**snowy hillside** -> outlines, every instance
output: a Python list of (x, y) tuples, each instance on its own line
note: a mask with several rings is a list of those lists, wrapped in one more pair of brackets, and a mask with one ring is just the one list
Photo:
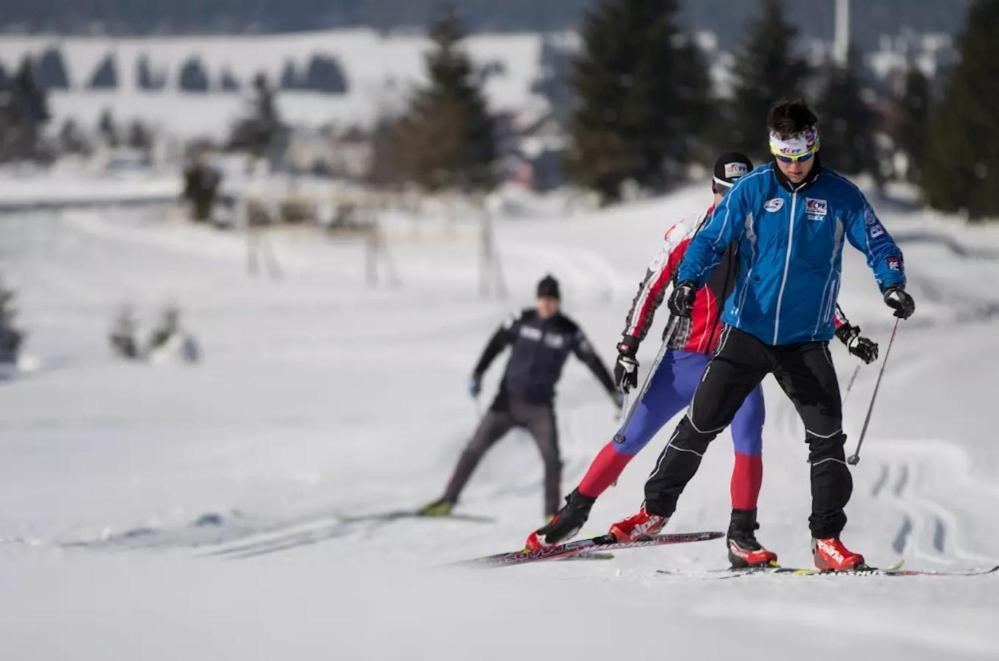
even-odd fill
[[(442, 563), (518, 547), (541, 519), (541, 463), (532, 442), (518, 431), (499, 444), (474, 477), (459, 510), (496, 518), (496, 523), (426, 520), (348, 523), (345, 516), (416, 506), (438, 495), (477, 417), (463, 384), (489, 334), (510, 310), (530, 303), (535, 281), (549, 270), (561, 279), (567, 313), (576, 318), (608, 361), (635, 285), (669, 221), (704, 208), (710, 199), (704, 183), (668, 197), (600, 212), (499, 219), (495, 233), (512, 297), (506, 302), (478, 300), (475, 235), (464, 225), (450, 231), (428, 218), (388, 217), (389, 249), (403, 281), (399, 289), (364, 287), (362, 245), (291, 231), (274, 237), (282, 281), (245, 276), (245, 238), (166, 219), (161, 212), (127, 208), (0, 215), (0, 269), (17, 288), (28, 351), (42, 361), (39, 370), (0, 384), (0, 658), (41, 660), (386, 659), (634, 658), (639, 659), (999, 659), (999, 578), (892, 578), (751, 576), (729, 581), (708, 580), (700, 571), (726, 566), (722, 542), (621, 552), (611, 561), (540, 564), (481, 573), (440, 569)], [(999, 448), (989, 416), (999, 387), (999, 236), (989, 230), (955, 228), (899, 202), (881, 202), (882, 219), (904, 247), (917, 313), (900, 330), (859, 466), (844, 539), (875, 564), (933, 568), (985, 567), (999, 563)], [(785, 565), (808, 565), (808, 498), (803, 430), (788, 402), (769, 379), (760, 539), (779, 552)], [(200, 367), (127, 365), (111, 357), (106, 337), (115, 307), (130, 300), (145, 323), (170, 299), (179, 303), (206, 356)], [(578, 362), (568, 364), (557, 401), (567, 490), (578, 480), (593, 454), (615, 431), (614, 410), (599, 386)], [(729, 434), (719, 436), (669, 526), (675, 531), (722, 530), (728, 521)], [(860, 254), (848, 249), (841, 302), (853, 321), (885, 347), (892, 322)], [(664, 432), (596, 505), (588, 528), (594, 534), (637, 507)], [(878, 370), (864, 367), (846, 403), (846, 429), (853, 447)], [(837, 342), (832, 351), (844, 384), (857, 364)], [(642, 347), (643, 375), (657, 347), (651, 340)], [(485, 396), (493, 393), (501, 364), (489, 373)], [(689, 573), (665, 577), (658, 568)]]
[[(58, 47), (65, 62), (71, 90), (51, 92), (50, 102), (56, 125), (70, 117), (92, 127), (104, 109), (110, 107), (120, 121), (139, 117), (185, 136), (216, 135), (224, 131), (244, 110), (251, 79), (260, 71), (276, 84), (287, 61), (301, 69), (313, 55), (333, 55), (345, 72), (350, 91), (343, 95), (283, 91), (278, 97), (279, 109), (287, 121), (313, 126), (329, 122), (366, 125), (398, 107), (412, 86), (423, 78), (423, 54), (430, 42), (422, 35), (391, 34), (384, 36), (368, 28), (262, 36), (174, 37), (111, 39), (104, 37), (0, 37), (0, 64), (13, 71), (26, 53), (36, 58), (49, 47)], [(539, 71), (542, 35), (538, 34), (472, 35), (466, 45), (477, 66), (493, 69), (485, 88), (492, 110), (529, 109), (544, 103), (529, 90)], [(196, 55), (204, 65), (211, 87), (208, 93), (181, 92), (178, 88), (178, 78), (183, 62)], [(92, 90), (86, 88), (95, 70), (109, 53), (114, 58), (120, 86), (115, 90)], [(163, 91), (140, 90), (135, 80), (139, 60), (148, 56), (152, 71), (167, 76)], [(243, 85), (243, 94), (224, 93), (219, 87), (223, 70), (230, 70)]]

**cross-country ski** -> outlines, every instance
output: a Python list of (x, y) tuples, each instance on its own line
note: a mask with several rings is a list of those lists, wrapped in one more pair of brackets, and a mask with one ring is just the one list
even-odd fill
[(663, 534), (628, 542), (619, 542), (611, 535), (603, 535), (562, 544), (535, 551), (525, 549), (518, 551), (497, 554), (456, 562), (451, 566), (494, 568), (511, 566), (534, 562), (559, 559), (567, 559), (590, 553), (660, 546), (712, 540), (723, 537), (725, 533), (717, 532)]
[(759, 567), (720, 570), (715, 572), (694, 572), (658, 570), (658, 573), (670, 576), (689, 578), (701, 578), (728, 579), (760, 575), (799, 576), (812, 577), (856, 577), (873, 576), (896, 577), (961, 577), (982, 576), (999, 573), (999, 565), (986, 569), (952, 570), (924, 570), (895, 567), (880, 568), (864, 566), (848, 570), (837, 571), (778, 566), (774, 567), (763, 566)]

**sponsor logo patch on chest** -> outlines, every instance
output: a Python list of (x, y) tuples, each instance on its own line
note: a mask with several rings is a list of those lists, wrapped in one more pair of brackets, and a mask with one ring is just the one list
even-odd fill
[(822, 220), (827, 214), (828, 207), (826, 199), (806, 198), (806, 203), (805, 212), (808, 217), (813, 220)]
[(773, 198), (765, 202), (764, 207), (766, 211), (771, 213), (779, 211), (784, 205), (784, 200), (781, 198)]
[(544, 343), (549, 347), (555, 349), (561, 349), (566, 343), (564, 335), (558, 334), (549, 334), (544, 335)]
[(522, 326), (520, 330), (520, 337), (531, 340), (536, 341), (540, 341), (542, 337), (542, 331), (536, 328), (531, 327), (527, 326)]

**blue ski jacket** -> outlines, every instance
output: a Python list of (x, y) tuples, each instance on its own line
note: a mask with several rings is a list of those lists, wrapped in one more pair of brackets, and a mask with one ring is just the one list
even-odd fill
[(771, 161), (739, 179), (691, 242), (678, 269), (677, 281), (692, 281), (700, 288), (733, 240), (739, 243), (739, 272), (735, 286), (726, 302), (722, 321), (752, 335), (771, 346), (832, 339), (835, 330), (834, 317), (840, 284), (842, 251), (845, 239), (864, 254), (882, 292), (893, 286), (905, 286), (903, 255), (860, 190), (847, 179), (817, 162), (807, 181), (791, 185)]

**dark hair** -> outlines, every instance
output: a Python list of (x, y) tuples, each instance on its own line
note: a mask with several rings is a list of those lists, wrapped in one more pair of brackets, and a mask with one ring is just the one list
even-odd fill
[(818, 119), (802, 97), (788, 99), (784, 98), (777, 101), (768, 112), (767, 123), (768, 130), (776, 133), (783, 139), (801, 133), (817, 124)]

